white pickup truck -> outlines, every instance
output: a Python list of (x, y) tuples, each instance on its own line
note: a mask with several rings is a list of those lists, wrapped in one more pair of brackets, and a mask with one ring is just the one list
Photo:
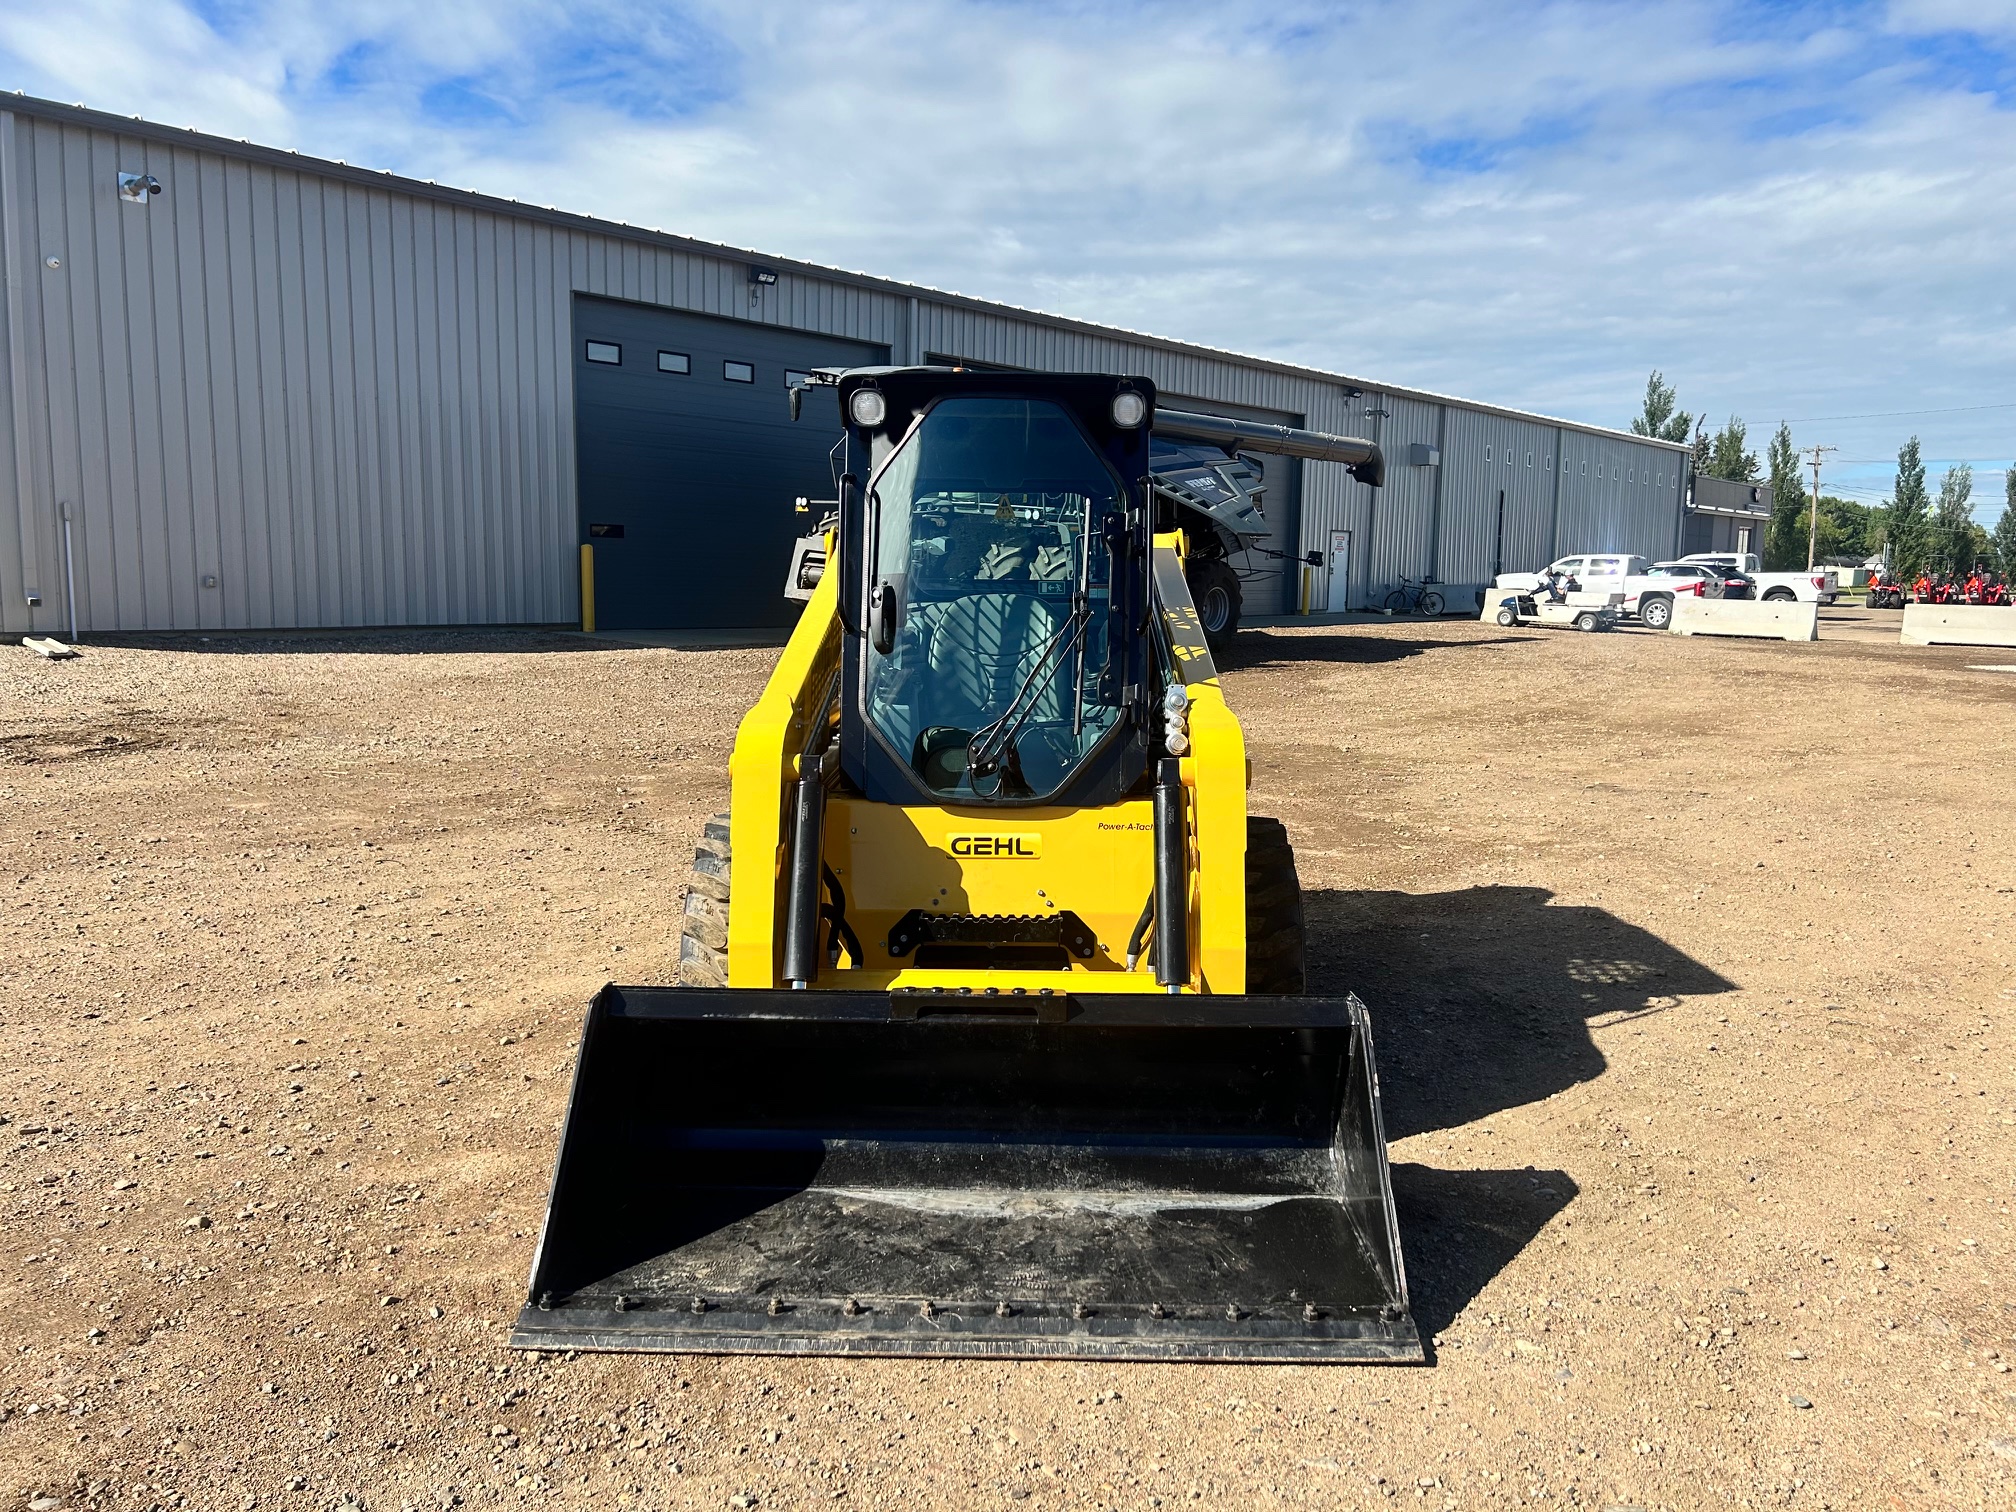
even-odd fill
[(1755, 580), (1757, 597), (1762, 601), (1779, 602), (1798, 601), (1832, 605), (1836, 596), (1836, 581), (1831, 570), (1819, 568), (1788, 572), (1767, 572), (1762, 570), (1760, 557), (1754, 553), (1696, 553), (1679, 558), (1683, 562), (1734, 568)]

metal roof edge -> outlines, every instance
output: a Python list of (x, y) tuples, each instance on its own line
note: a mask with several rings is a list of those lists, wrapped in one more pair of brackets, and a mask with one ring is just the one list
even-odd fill
[(418, 198), (726, 260), (756, 261), (779, 270), (903, 298), (929, 297), (935, 303), (999, 317), (1021, 320), (1188, 357), (1225, 362), (1309, 381), (1441, 405), (1679, 452), (1691, 452), (1688, 445), (1520, 409), (1355, 376), (1057, 314), (866, 273), (733, 246), (464, 189), (205, 132), (15, 92), (0, 94), (0, 109), (174, 145), (185, 145), (297, 172), (306, 172), (367, 188), (390, 189)]

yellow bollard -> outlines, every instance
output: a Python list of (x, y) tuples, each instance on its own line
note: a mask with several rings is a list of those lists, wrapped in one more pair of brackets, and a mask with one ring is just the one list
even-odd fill
[(580, 547), (580, 578), (581, 628), (583, 633), (592, 634), (596, 631), (594, 585), (594, 564), (592, 544), (583, 542)]

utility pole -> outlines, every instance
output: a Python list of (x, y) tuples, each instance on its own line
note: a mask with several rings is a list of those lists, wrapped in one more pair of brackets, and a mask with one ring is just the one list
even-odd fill
[(1817, 514), (1819, 499), (1819, 481), (1823, 454), (1839, 449), (1838, 447), (1818, 445), (1802, 449), (1802, 453), (1810, 453), (1809, 465), (1813, 474), (1813, 486), (1809, 516), (1809, 546), (1807, 567), (1810, 571), (1814, 567), (1817, 541)]

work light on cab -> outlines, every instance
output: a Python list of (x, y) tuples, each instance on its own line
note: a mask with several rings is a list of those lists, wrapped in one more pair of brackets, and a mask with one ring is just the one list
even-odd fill
[(849, 416), (858, 427), (870, 430), (879, 428), (887, 417), (887, 403), (883, 394), (877, 389), (865, 387), (855, 390), (849, 401)]

